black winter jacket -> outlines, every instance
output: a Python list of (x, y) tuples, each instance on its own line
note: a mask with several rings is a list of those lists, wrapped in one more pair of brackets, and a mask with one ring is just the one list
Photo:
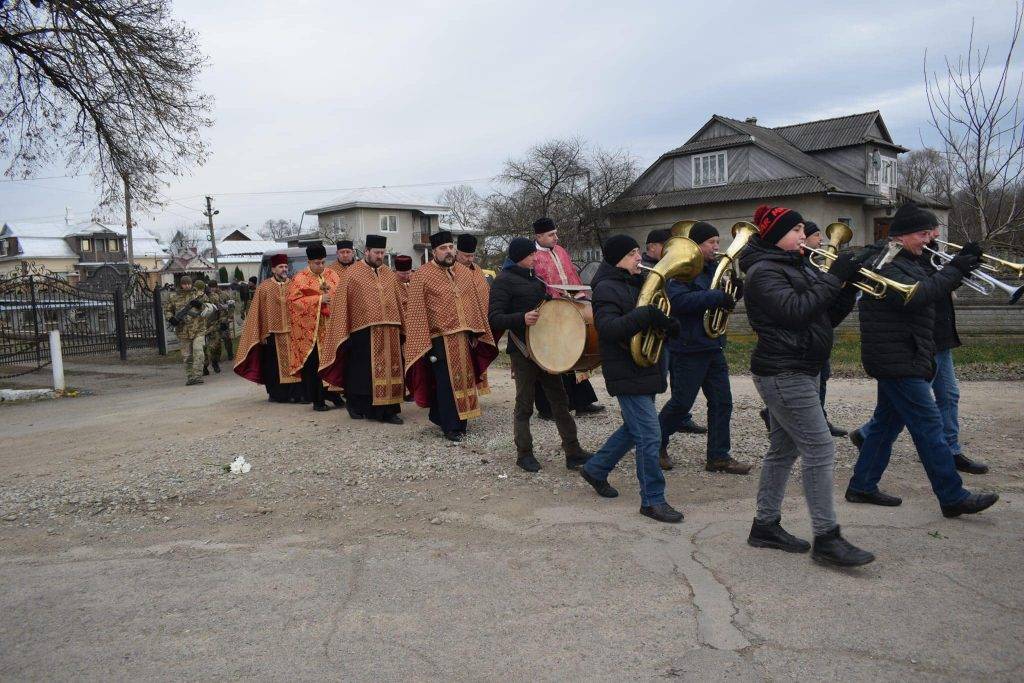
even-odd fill
[(631, 275), (626, 271), (602, 261), (592, 281), (593, 293), (593, 310), (602, 361), (602, 371), (609, 395), (654, 395), (666, 390), (667, 384), (661, 363), (649, 368), (641, 368), (634, 363), (630, 351), (630, 341), (635, 334), (650, 327), (652, 319), (647, 308), (636, 309), (640, 288), (640, 277)]
[[(961, 341), (957, 332), (952, 291), (936, 300), (935, 307), (934, 339), (936, 347), (936, 352), (940, 352), (961, 346)], [(931, 273), (937, 272), (926, 253), (920, 258), (926, 272)]]
[[(525, 344), (526, 336), (525, 313), (537, 308), (540, 303), (548, 298), (544, 282), (535, 276), (533, 271), (514, 264), (505, 266), (490, 286), (488, 323), (496, 340), (505, 330), (515, 333), (521, 343)], [(507, 342), (506, 352), (521, 354), (519, 349), (510, 337)]]
[[(867, 374), (874, 378), (920, 378), (931, 380), (935, 372), (935, 309), (938, 302), (948, 299), (951, 291), (961, 283), (962, 273), (950, 265), (936, 272), (907, 251), (902, 251), (893, 261), (880, 271), (884, 276), (905, 284), (919, 283), (918, 289), (908, 304), (899, 294), (891, 293), (881, 300), (866, 296), (862, 297), (859, 307), (860, 318), (862, 363)], [(878, 251), (885, 247), (883, 241), (873, 246)]]
[(833, 343), (833, 329), (852, 311), (857, 290), (852, 285), (844, 288), (838, 278), (808, 265), (798, 252), (785, 252), (754, 237), (741, 254), (740, 267), (745, 273), (744, 294), (748, 319), (758, 339), (751, 359), (751, 373), (760, 376), (772, 376), (787, 372), (817, 376), (830, 355)]
[(715, 338), (708, 337), (703, 325), (704, 315), (708, 309), (718, 307), (724, 303), (725, 295), (721, 289), (709, 290), (710, 284), (717, 266), (717, 261), (708, 261), (699, 275), (692, 282), (681, 282), (677, 280), (670, 280), (667, 286), (667, 293), (670, 303), (671, 315), (679, 320), (681, 325), (681, 333), (679, 337), (668, 341), (669, 350), (674, 354), (698, 353), (720, 351), (725, 347), (726, 335)]

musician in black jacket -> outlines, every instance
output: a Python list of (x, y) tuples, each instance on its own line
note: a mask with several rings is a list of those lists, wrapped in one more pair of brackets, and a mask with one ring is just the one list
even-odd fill
[(945, 300), (966, 274), (979, 267), (982, 253), (977, 243), (969, 243), (945, 266), (937, 272), (927, 268), (921, 261), (924, 246), (929, 243), (938, 221), (934, 214), (913, 204), (906, 204), (897, 211), (890, 227), (890, 237), (904, 246), (895, 259), (880, 271), (885, 277), (907, 284), (918, 283), (917, 291), (909, 301), (892, 291), (883, 300), (865, 296), (860, 303), (862, 362), (868, 375), (876, 379), (878, 384), (877, 404), (871, 420), (858, 431), (863, 438), (858, 459), (845, 498), (851, 502), (890, 506), (900, 505), (902, 499), (879, 491), (878, 484), (888, 464), (893, 444), (905, 426), (910, 433), (944, 516), (951, 517), (980, 512), (999, 500), (995, 493), (972, 494), (964, 488), (955, 464), (954, 454), (944, 434), (943, 421), (931, 384), (936, 372), (935, 303)]
[(508, 331), (507, 351), (510, 357), (516, 388), (516, 400), (514, 412), (514, 439), (517, 451), (517, 466), (528, 472), (537, 472), (542, 468), (534, 455), (530, 421), (533, 411), (535, 386), (538, 382), (547, 394), (566, 457), (566, 468), (576, 469), (592, 455), (583, 450), (578, 440), (576, 424), (569, 411), (567, 395), (560, 377), (546, 372), (527, 356), (526, 339), (526, 327), (535, 325), (539, 318), (538, 308), (547, 297), (545, 284), (532, 271), (536, 248), (533, 240), (517, 237), (510, 243), (507, 262), (491, 285), (489, 297), (489, 324), (496, 340), (503, 332)]

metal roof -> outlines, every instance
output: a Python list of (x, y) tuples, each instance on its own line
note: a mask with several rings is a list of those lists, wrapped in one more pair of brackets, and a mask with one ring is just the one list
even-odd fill
[(664, 156), (674, 156), (682, 154), (690, 154), (697, 153), (708, 150), (715, 150), (738, 146), (754, 142), (752, 135), (744, 133), (739, 134), (715, 137), (687, 143), (668, 152)]
[(671, 192), (630, 197), (621, 197), (609, 206), (610, 213), (621, 213), (725, 202), (798, 195), (826, 191), (825, 185), (817, 178), (810, 176), (799, 177), (683, 190)]
[(428, 212), (448, 212), (451, 208), (405, 192), (385, 187), (358, 189), (336, 198), (324, 206), (304, 211), (305, 215), (315, 215), (359, 207), (393, 209), (410, 209)]

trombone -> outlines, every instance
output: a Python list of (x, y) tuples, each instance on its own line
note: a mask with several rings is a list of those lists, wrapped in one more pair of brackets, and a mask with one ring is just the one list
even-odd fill
[[(888, 278), (873, 270), (862, 266), (858, 272), (865, 281), (855, 281), (850, 283), (866, 294), (878, 299), (883, 299), (891, 289), (901, 295), (905, 303), (909, 302), (917, 291), (919, 283), (908, 285)], [(801, 248), (812, 254), (809, 258), (811, 264), (826, 273), (831, 265), (839, 256), (830, 249), (817, 249), (802, 243)], [(891, 261), (900, 251), (903, 247), (899, 242), (891, 241), (873, 267), (879, 270)], [(814, 261), (814, 255), (820, 256), (820, 261)]]
[[(1003, 282), (982, 271), (984, 269), (997, 271), (1002, 267), (984, 263), (981, 267), (965, 275), (962, 280), (963, 284), (985, 296), (994, 295), (996, 288), (1010, 296), (1007, 305), (1012, 305), (1018, 302), (1024, 292), (1024, 285), (1017, 287)], [(930, 262), (939, 271), (955, 257), (949, 253), (925, 246), (924, 250), (931, 254)], [(1014, 266), (1024, 271), (1024, 264), (1016, 264), (994, 257), (985, 256), (981, 258), (1008, 265), (1012, 271)], [(935, 240), (937, 244), (954, 248), (958, 251), (963, 247), (939, 240)]]

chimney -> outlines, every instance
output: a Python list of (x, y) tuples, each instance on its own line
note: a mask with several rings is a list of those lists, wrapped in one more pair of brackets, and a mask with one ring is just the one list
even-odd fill
[(756, 116), (752, 116), (745, 119), (745, 123), (756, 125), (758, 120)]

